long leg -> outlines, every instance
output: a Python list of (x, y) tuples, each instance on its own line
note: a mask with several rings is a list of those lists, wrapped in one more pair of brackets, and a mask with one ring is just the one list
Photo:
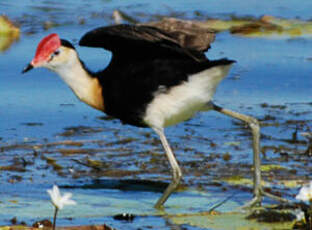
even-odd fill
[(216, 111), (231, 117), (238, 119), (247, 123), (251, 129), (253, 140), (253, 156), (254, 174), (253, 178), (254, 182), (254, 188), (253, 192), (254, 194), (254, 198), (245, 206), (250, 207), (251, 207), (257, 204), (261, 204), (262, 199), (262, 195), (268, 196), (269, 197), (283, 202), (287, 202), (287, 200), (281, 198), (268, 193), (264, 192), (261, 185), (261, 173), (260, 144), (260, 126), (258, 120), (252, 117), (242, 114), (226, 109), (223, 108), (214, 104), (212, 104), (212, 109)]
[(178, 186), (182, 177), (182, 173), (177, 161), (173, 153), (165, 136), (163, 128), (153, 128), (153, 129), (159, 136), (164, 149), (167, 157), (172, 169), (172, 180), (171, 182), (166, 189), (155, 205), (155, 208), (159, 208), (165, 203), (168, 198)]

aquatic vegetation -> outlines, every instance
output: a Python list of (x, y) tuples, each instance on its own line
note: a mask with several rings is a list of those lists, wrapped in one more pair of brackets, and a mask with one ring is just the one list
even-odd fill
[(251, 220), (246, 218), (246, 214), (241, 212), (219, 213), (207, 213), (197, 213), (181, 215), (182, 214), (174, 215), (170, 215), (169, 218), (173, 223), (178, 224), (186, 224), (197, 227), (206, 229), (206, 228), (218, 230), (234, 230), (232, 229), (242, 230), (255, 229), (253, 230), (282, 229), (291, 229), (293, 221), (283, 219), (283, 221), (279, 221), (274, 223), (262, 222), (261, 223), (255, 220)]
[[(284, 19), (266, 15), (259, 19), (255, 18), (234, 17), (234, 18), (228, 20), (220, 19), (215, 18), (204, 21), (200, 21), (192, 20), (193, 21), (185, 20), (184, 22), (195, 26), (200, 29), (207, 29), (214, 30), (217, 32), (228, 31), (233, 34), (241, 36), (252, 37), (275, 38), (309, 37), (310, 39), (312, 36), (312, 22), (295, 19)], [(172, 18), (168, 18), (164, 17), (161, 21), (157, 22), (152, 22), (146, 24), (150, 25), (165, 25), (169, 22), (176, 19)]]
[(76, 205), (76, 203), (75, 201), (70, 199), (72, 195), (71, 193), (66, 193), (62, 196), (60, 193), (60, 191), (57, 185), (54, 185), (52, 190), (47, 190), (51, 198), (52, 204), (58, 209), (62, 209), (67, 205)]
[(56, 220), (58, 211), (64, 208), (64, 206), (69, 205), (76, 205), (76, 203), (75, 201), (70, 199), (72, 195), (71, 193), (64, 193), (64, 195), (62, 196), (57, 185), (54, 185), (52, 190), (47, 190), (48, 194), (49, 193), (51, 200), (52, 203), (55, 208), (55, 210), (53, 222), (53, 230), (55, 229)]
[(9, 18), (3, 15), (0, 15), (0, 35), (15, 36), (19, 36), (20, 31), (18, 27), (13, 24), (9, 19)]
[[(154, 212), (146, 208), (165, 186), (165, 182), (169, 177), (164, 165), (165, 157), (159, 147), (159, 141), (150, 131), (145, 129), (137, 133), (128, 128), (120, 129), (119, 124), (107, 117), (100, 119), (98, 114), (87, 113), (71, 99), (64, 101), (54, 97), (51, 104), (57, 104), (59, 111), (55, 121), (43, 116), (34, 109), (31, 117), (10, 115), (19, 113), (20, 102), (33, 101), (21, 92), (16, 91), (16, 99), (11, 101), (9, 97), (11, 89), (9, 84), (20, 82), (13, 77), (2, 77), (2, 111), (5, 116), (1, 116), (0, 153), (0, 170), (2, 185), (2, 196), (0, 200), (0, 208), (2, 212), (1, 224), (19, 225), (23, 220), (30, 225), (34, 218), (47, 218), (50, 214), (49, 203), (40, 198), (41, 184), (47, 181), (54, 181), (65, 186), (70, 184), (76, 189), (74, 198), (78, 197), (82, 208), (83, 200), (78, 193), (87, 194), (88, 203), (82, 209), (74, 209), (70, 219), (58, 215), (58, 226), (62, 224), (62, 229), (107, 229), (100, 226), (82, 226), (90, 223), (99, 224), (107, 222), (118, 228), (121, 224), (125, 228), (148, 228), (152, 229), (191, 228), (195, 226), (213, 229), (291, 229), (291, 223), (280, 223), (276, 225), (271, 223), (258, 223), (254, 220), (246, 220), (244, 214), (229, 212), (237, 206), (231, 204), (238, 201), (242, 203), (251, 192), (250, 163), (250, 153), (246, 150), (249, 143), (242, 141), (247, 133), (242, 125), (233, 124), (229, 130), (231, 135), (211, 135), (210, 127), (211, 121), (217, 123), (219, 131), (224, 129), (223, 124), (212, 116), (206, 123), (206, 117), (201, 116), (179, 128), (179, 132), (172, 131), (168, 133), (183, 167), (185, 178), (184, 184), (188, 189), (194, 189), (195, 193), (183, 192), (186, 196), (176, 193), (176, 200), (167, 211), (174, 215), (151, 217)], [(235, 102), (232, 106), (257, 115), (262, 121), (263, 172), (267, 187), (272, 187), (272, 191), (281, 190), (281, 196), (293, 199), (299, 191), (304, 180), (311, 179), (312, 173), (310, 139), (305, 136), (300, 136), (301, 132), (311, 132), (311, 106), (308, 95), (297, 96), (306, 92), (301, 86), (305, 85), (310, 86), (309, 75), (311, 60), (309, 27), (312, 21), (303, 21), (304, 16), (283, 14), (282, 18), (260, 18), (255, 14), (248, 18), (238, 16), (247, 14), (231, 9), (237, 17), (226, 14), (211, 14), (202, 8), (201, 17), (178, 14), (181, 9), (174, 9), (173, 16), (204, 25), (208, 16), (215, 17), (209, 20), (219, 32), (214, 49), (219, 48), (220, 55), (234, 53), (238, 61), (235, 71), (226, 83), (226, 90), (236, 84), (235, 98), (240, 99), (240, 94), (245, 92), (251, 96), (241, 103)], [(74, 40), (80, 33), (88, 28), (112, 22), (110, 18), (112, 12), (107, 5), (115, 1), (100, 1), (106, 4), (105, 10), (97, 4), (90, 4), (90, 7), (80, 7), (81, 11), (64, 3), (64, 11), (45, 11), (28, 8), (24, 8), (25, 15), (17, 15), (18, 9), (11, 19), (19, 23), (23, 35), (18, 44), (14, 43), (8, 51), (2, 54), (7, 67), (3, 73), (20, 78), (16, 70), (16, 57), (27, 58), (27, 49), (23, 49), (53, 23), (60, 25), (53, 28)], [(143, 12), (139, 5), (132, 7), (110, 7), (123, 10), (136, 20), (131, 23), (154, 21), (166, 15), (157, 9), (158, 16), (154, 14), (155, 8)], [(227, 196), (234, 192), (238, 195), (218, 209), (219, 214), (202, 213), (214, 201), (209, 197), (205, 198), (206, 192), (212, 192), (212, 197)], [(116, 223), (112, 217), (117, 213), (135, 213), (138, 218), (132, 223)], [(46, 87), (55, 87), (51, 79), (43, 85), (35, 78), (36, 86), (40, 87), (44, 93)], [(140, 186), (141, 190), (133, 187), (144, 180), (158, 183), (152, 186)], [(229, 90), (221, 103), (227, 103), (233, 96)], [(7, 221), (15, 215), (19, 218), (16, 224)], [(35, 103), (43, 109), (46, 103), (36, 99)], [(293, 131), (298, 131), (297, 142), (292, 142)], [(47, 212), (40, 212), (40, 217), (36, 216), (38, 205)], [(54, 1), (45, 1), (42, 5), (56, 6)], [(83, 15), (84, 25), (79, 25), (78, 14)], [(253, 92), (263, 91), (265, 96), (257, 101), (259, 94)], [(294, 29), (292, 33), (287, 34), (287, 28), (297, 28), (301, 34)], [(22, 227), (9, 226), (0, 229), (22, 229)], [(70, 122), (61, 123), (69, 112)], [(98, 209), (99, 205), (111, 204), (105, 209)], [(303, 211), (298, 213), (298, 221), (302, 220)], [(137, 198), (135, 203), (127, 202), (133, 199), (133, 195)], [(281, 94), (289, 90), (295, 94)], [(202, 129), (202, 133), (196, 133), (194, 129)], [(265, 39), (248, 39), (260, 36)], [(28, 195), (31, 190), (31, 199), (25, 199)], [(146, 194), (150, 195), (148, 201), (144, 198)], [(102, 182), (99, 186), (93, 179)], [(37, 1), (31, 1), (33, 5), (38, 5)], [(26, 137), (33, 141), (22, 141)], [(77, 226), (65, 227), (69, 223)], [(258, 83), (256, 88), (250, 82)], [(8, 37), (0, 35), (0, 40)], [(233, 76), (241, 77), (234, 81)], [(270, 38), (279, 38), (272, 42)], [(80, 120), (80, 114), (85, 116)], [(229, 182), (223, 181), (229, 177)], [(80, 189), (80, 182), (84, 187)], [(263, 20), (268, 22), (257, 22)]]
[(234, 185), (252, 185), (253, 183), (252, 179), (246, 178), (242, 177), (244, 176), (237, 175), (233, 175), (233, 176), (225, 178), (222, 178), (218, 181), (229, 183), (227, 184)]
[(20, 29), (11, 22), (8, 17), (4, 16), (5, 15), (0, 15), (0, 52), (7, 50), (11, 45), (14, 42), (19, 39), (20, 31)]
[(276, 164), (268, 164), (266, 165), (262, 165), (261, 167), (261, 171), (268, 172), (268, 171), (279, 170), (287, 170), (287, 168), (283, 166)]
[(238, 27), (233, 27), (230, 29), (231, 33), (251, 37), (273, 37), (277, 38), (288, 37), (312, 37), (312, 22), (308, 21), (304, 21), (295, 19), (285, 19), (273, 17), (274, 16), (265, 15), (258, 20), (251, 22), (245, 24)]

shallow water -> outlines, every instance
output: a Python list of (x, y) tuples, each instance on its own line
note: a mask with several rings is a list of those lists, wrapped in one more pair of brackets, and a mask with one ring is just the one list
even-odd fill
[[(205, 19), (209, 17), (228, 18), (235, 16), (251, 16), (258, 17), (265, 14), (287, 18), (310, 19), (311, 2), (285, 1), (282, 6), (279, 1), (209, 1), (200, 0), (182, 4), (178, 1), (103, 1), (99, 0), (88, 3), (84, 1), (66, 1), (62, 3), (53, 1), (29, 1), (0, 1), (0, 13), (4, 13), (20, 24), (22, 33), (20, 39), (0, 55), (0, 166), (15, 165), (17, 169), (0, 171), (0, 225), (5, 224), (14, 216), (30, 224), (39, 219), (51, 217), (53, 211), (46, 191), (55, 183), (72, 193), (79, 206), (66, 208), (60, 212), (59, 225), (98, 224), (105, 223), (119, 229), (137, 228), (172, 229), (174, 225), (168, 214), (203, 212), (235, 193), (234, 197), (220, 207), (218, 211), (232, 211), (252, 197), (250, 191), (224, 182), (221, 178), (240, 174), (250, 179), (252, 156), (250, 135), (245, 126), (217, 113), (198, 114), (194, 119), (166, 130), (169, 140), (184, 171), (183, 188), (169, 199), (164, 213), (156, 211), (152, 206), (159, 196), (159, 184), (146, 185), (143, 189), (131, 188), (130, 184), (136, 184), (135, 180), (162, 181), (166, 182), (170, 179), (169, 170), (161, 147), (156, 136), (150, 130), (121, 125), (117, 120), (106, 119), (105, 115), (81, 103), (55, 74), (42, 69), (34, 70), (24, 75), (20, 73), (23, 68), (33, 57), (37, 44), (44, 35), (54, 32), (75, 43), (89, 29), (112, 23), (111, 14), (114, 9), (120, 9), (140, 21), (156, 20), (161, 14), (191, 19)], [(215, 96), (215, 101), (225, 107), (255, 116), (263, 122), (261, 145), (268, 148), (262, 157), (265, 164), (279, 164), (287, 169), (264, 174), (265, 180), (271, 182), (270, 186), (291, 200), (299, 187), (288, 189), (277, 181), (289, 179), (304, 181), (311, 178), (311, 160), (302, 154), (308, 146), (306, 140), (298, 134), (298, 142), (291, 142), (294, 132), (310, 131), (311, 103), (310, 90), (312, 86), (311, 73), (312, 39), (295, 39), (245, 38), (224, 32), (218, 34), (207, 55), (211, 59), (227, 57), (237, 61), (227, 78), (221, 83)], [(109, 63), (110, 55), (108, 51), (77, 47), (80, 57), (93, 69), (102, 68)], [(139, 216), (131, 223), (115, 221), (112, 216), (122, 212), (132, 213)], [(103, 169), (99, 171), (83, 165), (88, 159), (103, 163)], [(75, 146), (58, 144), (51, 146), (45, 144), (69, 140), (80, 142)], [(48, 31), (44, 28), (48, 21), (54, 25)], [(114, 183), (126, 184), (122, 189)], [(85, 150), (77, 154), (71, 150)], [(189, 230), (198, 228), (185, 225)]]

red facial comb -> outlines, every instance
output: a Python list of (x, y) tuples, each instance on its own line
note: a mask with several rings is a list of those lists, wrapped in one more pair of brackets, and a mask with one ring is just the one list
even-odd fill
[(31, 63), (31, 64), (36, 65), (36, 64), (46, 60), (50, 55), (53, 52), (61, 46), (61, 41), (58, 35), (54, 33), (43, 38), (38, 45), (35, 56)]

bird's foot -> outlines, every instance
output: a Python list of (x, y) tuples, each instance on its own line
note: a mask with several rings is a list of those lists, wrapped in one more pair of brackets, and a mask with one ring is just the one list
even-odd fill
[(262, 199), (264, 196), (282, 203), (289, 203), (289, 201), (288, 200), (270, 193), (265, 191), (261, 188), (260, 188), (258, 189), (257, 189), (254, 196), (252, 200), (248, 202), (244, 205), (243, 204), (242, 209), (249, 209), (253, 208), (257, 206), (261, 206)]
[(250, 209), (257, 206), (260, 206), (262, 201), (262, 195), (257, 195), (259, 196), (254, 196), (252, 199), (241, 207), (243, 209)]

